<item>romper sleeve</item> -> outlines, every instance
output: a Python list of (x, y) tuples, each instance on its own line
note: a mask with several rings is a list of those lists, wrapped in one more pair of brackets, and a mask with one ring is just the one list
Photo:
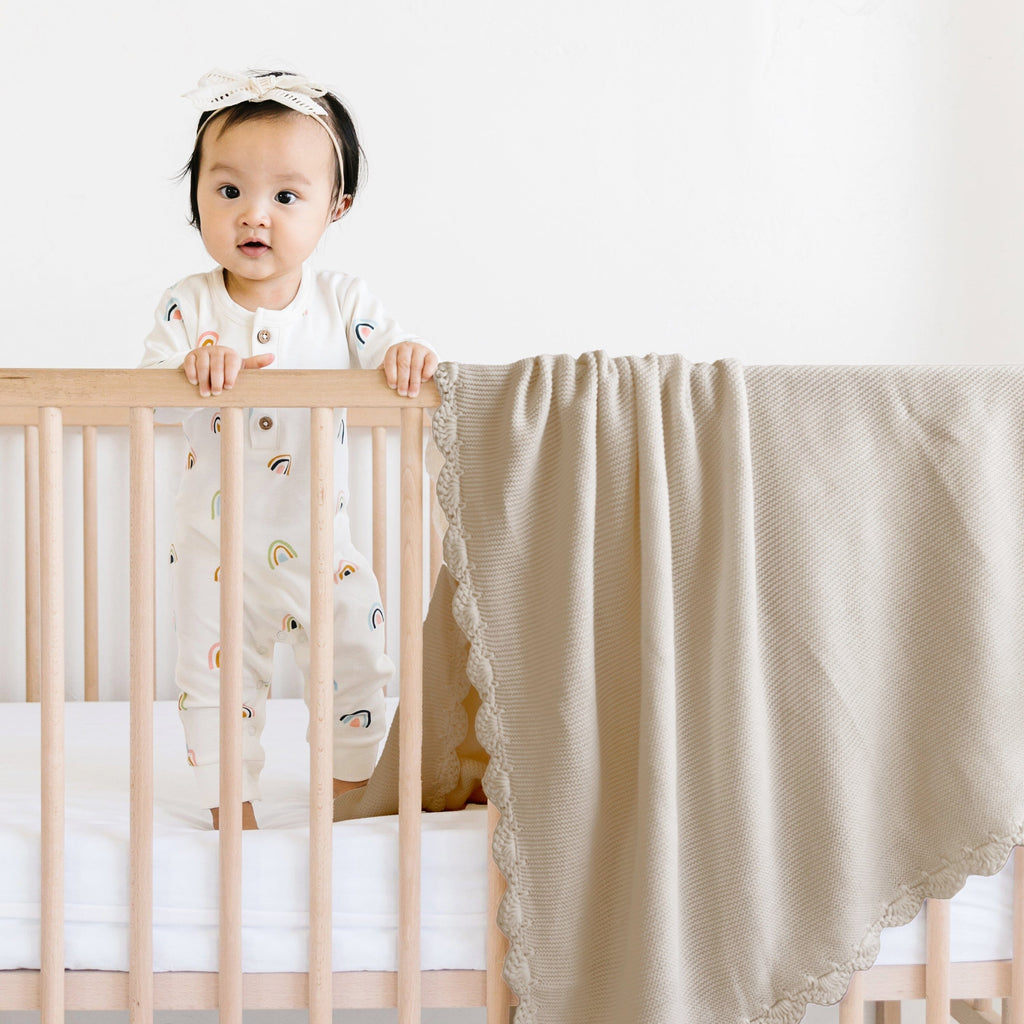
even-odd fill
[[(183, 289), (183, 281), (163, 293), (155, 311), (154, 324), (144, 342), (144, 351), (137, 368), (176, 369), (182, 367), (186, 353), (193, 347), (190, 338), (195, 332), (195, 314)], [(195, 407), (161, 407), (158, 411), (161, 420), (168, 422), (183, 421), (192, 413), (196, 411)]]
[(177, 286), (165, 291), (156, 308), (153, 327), (145, 339), (143, 356), (139, 364), (139, 368), (152, 368), (171, 369), (181, 367), (187, 353), (192, 346), (189, 339), (181, 301), (176, 296)]
[(342, 314), (347, 327), (347, 340), (353, 364), (365, 369), (376, 369), (381, 366), (386, 352), (392, 345), (407, 341), (419, 343), (433, 350), (433, 346), (426, 340), (402, 329), (395, 319), (388, 314), (379, 300), (371, 292), (360, 278), (349, 278), (340, 299)]

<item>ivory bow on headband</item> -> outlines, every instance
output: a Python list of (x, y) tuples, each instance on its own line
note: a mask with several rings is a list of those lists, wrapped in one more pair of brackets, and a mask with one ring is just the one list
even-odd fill
[(201, 111), (213, 111), (245, 102), (275, 101), (307, 115), (323, 117), (324, 108), (313, 100), (326, 94), (326, 89), (307, 80), (304, 76), (293, 74), (267, 74), (251, 77), (219, 70), (215, 70), (202, 75), (197, 88), (183, 95), (192, 100)]
[[(340, 141), (328, 120), (325, 107), (315, 101), (329, 91), (298, 74), (264, 74), (253, 77), (214, 69), (201, 77), (197, 88), (182, 95), (193, 100), (199, 111), (217, 111), (246, 102), (274, 101), (312, 118), (327, 132), (336, 154), (341, 185), (340, 192), (344, 195), (344, 165)], [(210, 120), (206, 119), (201, 125), (197, 134), (197, 140)]]

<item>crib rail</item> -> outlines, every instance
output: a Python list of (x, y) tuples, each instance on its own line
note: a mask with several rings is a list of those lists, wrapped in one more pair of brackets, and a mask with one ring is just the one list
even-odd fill
[(205, 406), (239, 408), (266, 406), (302, 408), (335, 407), (391, 409), (434, 408), (440, 403), (437, 391), (432, 383), (425, 384), (416, 398), (402, 397), (386, 387), (377, 371), (330, 371), (280, 370), (264, 373), (242, 374), (234, 388), (215, 397), (202, 399), (178, 370), (132, 370), (0, 369), (0, 406), (40, 408), (53, 407), (108, 408)]
[[(242, 596), (241, 546), (236, 543), (242, 514), (242, 409), (257, 406), (310, 408), (312, 450), (310, 792), (310, 951), (305, 997), (282, 1005), (309, 1005), (311, 1022), (329, 1022), (333, 1006), (360, 1005), (358, 995), (346, 996), (346, 979), (331, 972), (332, 771), (330, 721), (333, 548), (333, 408), (348, 407), (350, 425), (365, 425), (373, 431), (374, 503), (385, 501), (385, 431), (396, 424), (401, 432), (401, 541), (400, 671), (403, 711), (400, 729), (399, 851), (400, 861), (399, 961), (396, 993), (400, 1024), (419, 1022), (423, 997), (420, 961), (420, 848), (423, 574), (423, 457), (425, 413), (440, 404), (435, 386), (427, 384), (416, 399), (400, 398), (372, 371), (282, 371), (242, 375), (232, 391), (203, 400), (176, 370), (0, 370), (0, 423), (25, 425), (27, 547), (42, 552), (38, 574), (26, 572), (26, 605), (27, 631), (28, 698), (42, 701), (42, 959), (40, 972), (13, 972), (29, 990), (37, 985), (43, 1024), (63, 1020), (69, 986), (77, 1006), (89, 1000), (63, 968), (63, 651), (63, 427), (83, 425), (83, 498), (86, 550), (95, 536), (96, 476), (95, 427), (128, 424), (131, 471), (131, 956), (126, 999), (133, 1021), (152, 1020), (155, 987), (152, 966), (152, 821), (153, 787), (151, 702), (154, 694), (154, 407), (212, 406), (221, 409), (221, 640), (220, 953), (216, 1003), (223, 1021), (238, 1022), (261, 984), (241, 972), (241, 720), (234, 710), (241, 704)], [(493, 922), (501, 881), (492, 862), (492, 906), (488, 966), (498, 977), (485, 982), (489, 1022), (507, 1021), (509, 996), (500, 979), (504, 943)], [(96, 699), (95, 618), (86, 618), (87, 699)], [(385, 544), (374, 535), (374, 571), (386, 581)], [(85, 567), (86, 607), (95, 609), (96, 570)], [(431, 530), (431, 580), (440, 566), (440, 545)], [(196, 1005), (180, 994), (162, 1005)], [(207, 980), (186, 990), (209, 989)]]

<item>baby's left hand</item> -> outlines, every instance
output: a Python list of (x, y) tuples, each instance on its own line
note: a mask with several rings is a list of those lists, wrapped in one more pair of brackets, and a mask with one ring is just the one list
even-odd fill
[(421, 344), (412, 342), (403, 342), (391, 346), (386, 352), (381, 367), (384, 371), (389, 388), (396, 389), (401, 396), (416, 397), (421, 383), (431, 379), (437, 366), (438, 360), (436, 355), (432, 350)]

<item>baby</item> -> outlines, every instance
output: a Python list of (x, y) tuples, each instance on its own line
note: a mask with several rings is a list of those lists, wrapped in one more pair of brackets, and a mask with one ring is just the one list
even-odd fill
[[(359, 145), (351, 118), (338, 97), (300, 76), (276, 71), (247, 77), (211, 71), (190, 95), (202, 111), (186, 175), (190, 184), (192, 221), (217, 267), (177, 282), (160, 300), (141, 366), (179, 367), (204, 397), (230, 389), (243, 368), (382, 368), (389, 387), (413, 397), (437, 367), (436, 355), (426, 343), (402, 330), (358, 277), (312, 269), (307, 262), (327, 228), (350, 209), (359, 180)], [(309, 691), (309, 411), (261, 408), (249, 410), (244, 449), (245, 482), (243, 708), (243, 828), (257, 828), (253, 811), (264, 757), (261, 741), (275, 641), (290, 642)], [(183, 422), (190, 451), (178, 495), (170, 559), (178, 649), (179, 708), (200, 797), (219, 826), (219, 411), (205, 406), (188, 411)], [(383, 691), (394, 670), (384, 650), (383, 614), (377, 582), (365, 558), (353, 547), (346, 508), (347, 456), (345, 421), (338, 415), (336, 434), (334, 760), (334, 795), (366, 784), (385, 726)]]

